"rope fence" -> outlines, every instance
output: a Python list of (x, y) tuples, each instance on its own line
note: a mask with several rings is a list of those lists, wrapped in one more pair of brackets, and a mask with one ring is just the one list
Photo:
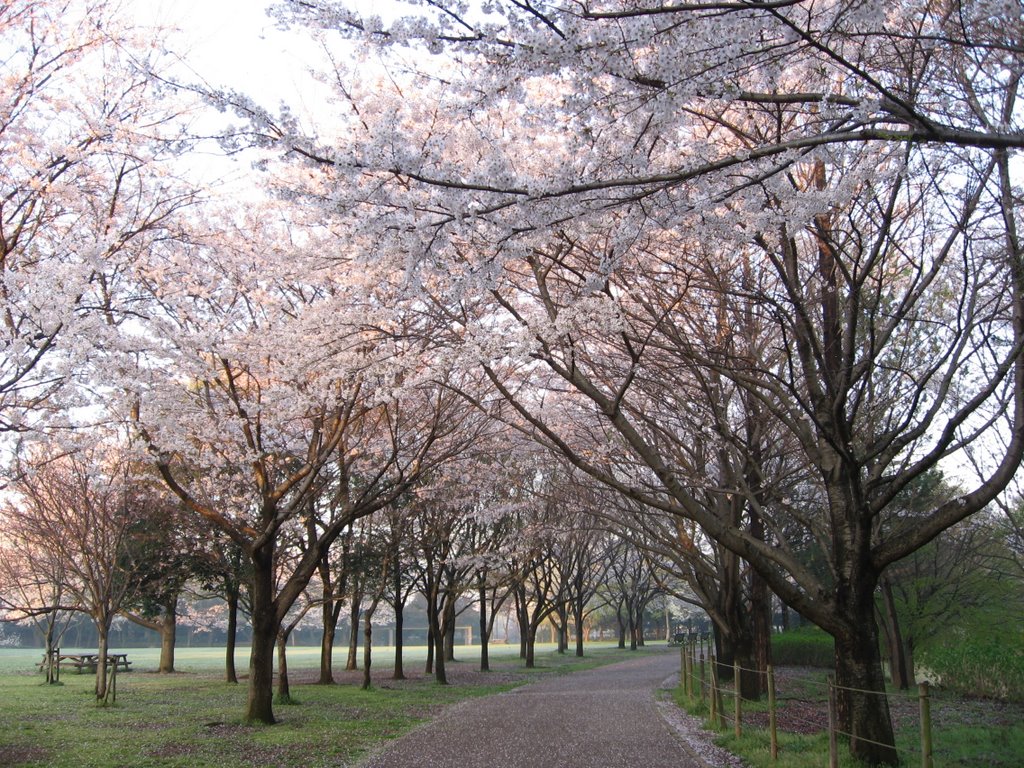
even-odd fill
[[(919, 717), (920, 748), (901, 747), (897, 749), (902, 761), (908, 755), (923, 768), (933, 768), (933, 754), (930, 688), (927, 682), (919, 683), (917, 693), (898, 694), (838, 686), (830, 675), (824, 682), (808, 677), (788, 678), (802, 685), (823, 690), (825, 701), (794, 696), (778, 696), (774, 669), (769, 665), (765, 671), (743, 667), (737, 662), (732, 665), (733, 682), (731, 687), (722, 685), (719, 679), (719, 667), (708, 635), (689, 635), (680, 645), (680, 681), (684, 694), (690, 702), (699, 702), (701, 707), (707, 707), (710, 723), (718, 731), (730, 724), (737, 738), (743, 734), (743, 702), (755, 702), (742, 696), (741, 683), (743, 672), (765, 677), (764, 685), (760, 687), (767, 695), (769, 751), (772, 761), (778, 761), (778, 705), (794, 702), (824, 706), (827, 711), (829, 754), (829, 768), (838, 768), (838, 745), (840, 736), (872, 744), (879, 744), (842, 730), (839, 726), (838, 711), (839, 691), (893, 697), (916, 698)], [(820, 729), (820, 724), (787, 712), (787, 719), (813, 729)], [(727, 714), (724, 703), (727, 697), (733, 698)]]

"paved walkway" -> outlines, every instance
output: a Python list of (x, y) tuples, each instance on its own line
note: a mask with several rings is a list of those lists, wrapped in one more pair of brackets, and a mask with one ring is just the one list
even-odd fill
[(440, 718), (392, 742), (362, 763), (363, 768), (615, 768), (655, 767), (695, 768), (699, 765), (655, 708), (655, 689), (679, 667), (679, 654), (667, 651), (660, 653), (645, 652), (640, 658), (587, 671), (552, 678), (497, 695), (463, 702), (446, 711)]

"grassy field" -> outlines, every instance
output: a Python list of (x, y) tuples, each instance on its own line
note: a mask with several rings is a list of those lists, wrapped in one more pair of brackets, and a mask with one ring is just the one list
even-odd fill
[[(392, 649), (382, 648), (375, 654), (374, 670), (379, 672), (370, 691), (361, 691), (355, 683), (356, 673), (338, 673), (339, 685), (295, 684), (294, 680), (312, 679), (319, 664), (318, 648), (289, 648), (289, 671), (296, 705), (274, 707), (280, 724), (268, 727), (241, 723), (247, 686), (222, 683), (223, 649), (178, 649), (176, 675), (155, 675), (158, 649), (129, 649), (133, 672), (119, 674), (117, 704), (99, 708), (93, 699), (93, 675), (63, 672), (60, 686), (45, 686), (35, 667), (43, 654), (36, 650), (0, 649), (0, 765), (29, 768), (198, 767), (239, 768), (255, 766), (303, 767), (351, 765), (368, 750), (433, 716), (444, 705), (505, 690), (540, 676), (565, 673), (633, 657), (630, 653), (606, 646), (588, 646), (588, 657), (559, 656), (549, 647), (538, 647), (538, 670), (522, 670), (516, 647), (496, 646), (491, 653), (493, 673), (478, 674), (479, 650), (473, 647), (456, 648), (458, 661), (450, 665), (452, 685), (442, 687), (421, 675), (425, 648), (411, 648), (404, 656), (407, 671), (419, 677), (408, 681), (390, 681)], [(244, 673), (248, 649), (238, 649), (239, 674)]]
[[(176, 652), (176, 670), (183, 673), (218, 674), (223, 671), (225, 663), (225, 650), (221, 648), (202, 647), (184, 648), (179, 646)], [(0, 648), (0, 675), (33, 673), (43, 656), (42, 649)], [(155, 671), (158, 666), (160, 648), (127, 648), (111, 647), (111, 652), (127, 652), (133, 671)], [(288, 663), (290, 671), (319, 668), (320, 652), (319, 646), (298, 646), (288, 648)], [(426, 657), (426, 646), (405, 646), (403, 657), (405, 664), (422, 664)], [(388, 666), (393, 662), (394, 648), (374, 647), (373, 666)], [(490, 657), (506, 658), (513, 657), (518, 653), (518, 646), (492, 645), (489, 652)], [(236, 651), (236, 668), (239, 674), (245, 673), (250, 649), (246, 646), (239, 646)], [(467, 661), (479, 662), (479, 646), (463, 646), (457, 648), (457, 657), (462, 647)], [(62, 647), (62, 653), (95, 653), (96, 648), (82, 648)], [(345, 648), (335, 647), (334, 662), (344, 661)], [(361, 662), (363, 652), (360, 647), (359, 658)]]

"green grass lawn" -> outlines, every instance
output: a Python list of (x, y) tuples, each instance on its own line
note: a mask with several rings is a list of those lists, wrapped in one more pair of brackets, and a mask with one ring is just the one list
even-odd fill
[[(480, 660), (477, 647), (457, 647), (452, 686), (440, 686), (427, 678), (395, 683), (382, 678), (367, 692), (351, 684), (327, 686), (292, 684), (292, 694), (299, 704), (275, 707), (277, 726), (253, 726), (241, 722), (247, 691), (245, 683), (233, 685), (222, 682), (223, 650), (202, 648), (178, 649), (176, 675), (155, 675), (159, 649), (129, 649), (134, 671), (119, 674), (117, 704), (99, 708), (93, 697), (93, 675), (62, 672), (61, 685), (46, 686), (36, 668), (42, 651), (0, 648), (0, 766), (70, 768), (159, 767), (342, 766), (351, 764), (368, 750), (435, 715), (442, 706), (469, 698), (507, 690), (536, 676), (564, 673), (634, 657), (632, 653), (605, 646), (589, 646), (585, 659), (556, 655), (550, 647), (538, 647), (538, 670), (523, 673), (516, 646), (492, 646), (493, 683), (475, 677), (471, 685), (458, 683), (458, 672), (475, 670)], [(319, 648), (289, 648), (289, 673), (293, 679), (319, 668)], [(392, 648), (375, 649), (374, 668), (387, 675), (391, 669)], [(413, 647), (404, 656), (406, 669), (421, 672), (425, 649)], [(245, 673), (248, 648), (238, 649), (238, 672)]]
[[(771, 761), (768, 730), (762, 726), (767, 720), (767, 701), (743, 702), (742, 735), (735, 737), (732, 717), (734, 700), (730, 689), (723, 696), (726, 719), (723, 729), (714, 735), (715, 743), (742, 758), (753, 768), (819, 768), (828, 762), (828, 738), (824, 718), (827, 708), (825, 679), (828, 671), (800, 668), (799, 673), (784, 680), (779, 693), (779, 761)], [(1021, 704), (980, 697), (965, 697), (957, 692), (935, 688), (930, 694), (932, 727), (933, 765), (937, 768), (1015, 768), (1024, 765), (1024, 708)], [(909, 692), (890, 689), (888, 693), (899, 755), (905, 765), (921, 765), (920, 706), (917, 690)], [(705, 720), (708, 716), (707, 705), (688, 698), (680, 687), (674, 692), (676, 703), (691, 714)], [(839, 749), (840, 768), (857, 768), (844, 742)], [(819, 727), (808, 726), (811, 711), (821, 713)], [(795, 705), (796, 713), (785, 711)]]

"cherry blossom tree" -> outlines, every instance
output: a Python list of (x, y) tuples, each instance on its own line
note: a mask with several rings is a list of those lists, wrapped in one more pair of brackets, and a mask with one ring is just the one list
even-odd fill
[(128, 25), (115, 4), (100, 1), (32, 2), (17, 1), (0, 8), (0, 46), (5, 52), (0, 68), (0, 308), (0, 432), (26, 432), (45, 421), (68, 424), (85, 391), (64, 387), (82, 374), (81, 362), (92, 343), (101, 344), (110, 337), (109, 329), (131, 315), (131, 264), (155, 242), (179, 235), (177, 214), (193, 202), (191, 189), (176, 179), (171, 163), (183, 146), (181, 103), (158, 94), (146, 70), (160, 68), (159, 57), (143, 32)]
[(44, 640), (45, 675), (48, 683), (59, 683), (59, 668), (54, 662), (54, 650), (59, 647), (63, 634), (72, 618), (77, 615), (80, 606), (66, 588), (67, 578), (65, 565), (61, 556), (48, 542), (42, 539), (29, 519), (3, 516), (3, 532), (0, 536), (0, 621), (19, 623), (32, 622)]
[[(114, 618), (138, 598), (144, 577), (136, 562), (132, 530), (147, 514), (147, 501), (144, 484), (136, 483), (130, 458), (122, 451), (97, 448), (86, 454), (49, 456), (41, 453), (34, 455), (31, 465), (25, 464), (13, 488), (18, 496), (5, 505), (3, 516), (36, 548), (47, 548), (61, 564), (62, 590), (74, 597), (68, 604), (89, 615), (95, 625), (98, 637), (97, 673), (95, 691), (97, 700), (105, 702), (107, 691), (107, 657), (109, 633)], [(50, 577), (59, 574), (47, 573), (38, 575)]]
[[(251, 569), (250, 599), (253, 635), (246, 719), (272, 723), (272, 650), (282, 622), (302, 594), (325, 554), (349, 524), (391, 504), (429, 470), (472, 442), (480, 420), (454, 392), (453, 382), (466, 378), (433, 356), (414, 308), (397, 301), (388, 267), (357, 269), (350, 259), (323, 248), (319, 233), (282, 218), (278, 226), (269, 226), (276, 209), (268, 205), (235, 239), (210, 240), (186, 252), (170, 249), (147, 262), (152, 275), (146, 333), (124, 340), (134, 349), (104, 361), (113, 374), (123, 405), (167, 485), (190, 510), (221, 530), (245, 552)], [(275, 587), (273, 566), (288, 529), (309, 518), (315, 520), (301, 554)]]
[[(327, 0), (281, 3), (277, 14), (285, 21), (333, 31), (381, 56), (387, 75), (336, 67), (340, 132), (301, 133), (293, 123), (236, 99), (263, 138), (307, 162), (316, 181), (333, 181), (331, 203), (351, 215), (358, 238), (372, 238), (374, 252), (407, 254), (412, 276), (450, 316), (467, 359), (481, 360), (533, 430), (582, 469), (637, 500), (699, 524), (708, 536), (745, 559), (781, 597), (834, 636), (843, 715), (853, 754), (873, 765), (897, 761), (881, 675), (873, 597), (882, 570), (982, 508), (1006, 486), (1024, 454), (1024, 278), (1015, 216), (1019, 194), (1010, 157), (1024, 146), (1017, 99), (1022, 69), (1020, 14), (1003, 2), (902, 3), (789, 0), (777, 3), (495, 2), (479, 9), (438, 0), (388, 24)], [(812, 516), (759, 482), (757, 456), (721, 493), (741, 494), (747, 504), (743, 524), (714, 514), (699, 498), (704, 479), (687, 473), (644, 415), (643, 398), (681, 370), (696, 384), (718, 377), (755, 402), (799, 450), (812, 482), (804, 486), (819, 502)], [(523, 384), (508, 385), (496, 371), (523, 360), (522, 374), (537, 375), (537, 360), (618, 436), (657, 484), (609, 464), (556, 428)], [(901, 490), (941, 463), (957, 460), (1008, 413), (1006, 450), (990, 458), (980, 482), (906, 527), (877, 526)], [(824, 582), (805, 567), (777, 534), (767, 542), (758, 527), (779, 532), (795, 520), (824, 548), (831, 566)], [(770, 332), (733, 344), (714, 317), (724, 295), (733, 315), (757, 318)], [(730, 441), (727, 412), (718, 414), (709, 441)], [(693, 388), (706, 404), (713, 390)]]

